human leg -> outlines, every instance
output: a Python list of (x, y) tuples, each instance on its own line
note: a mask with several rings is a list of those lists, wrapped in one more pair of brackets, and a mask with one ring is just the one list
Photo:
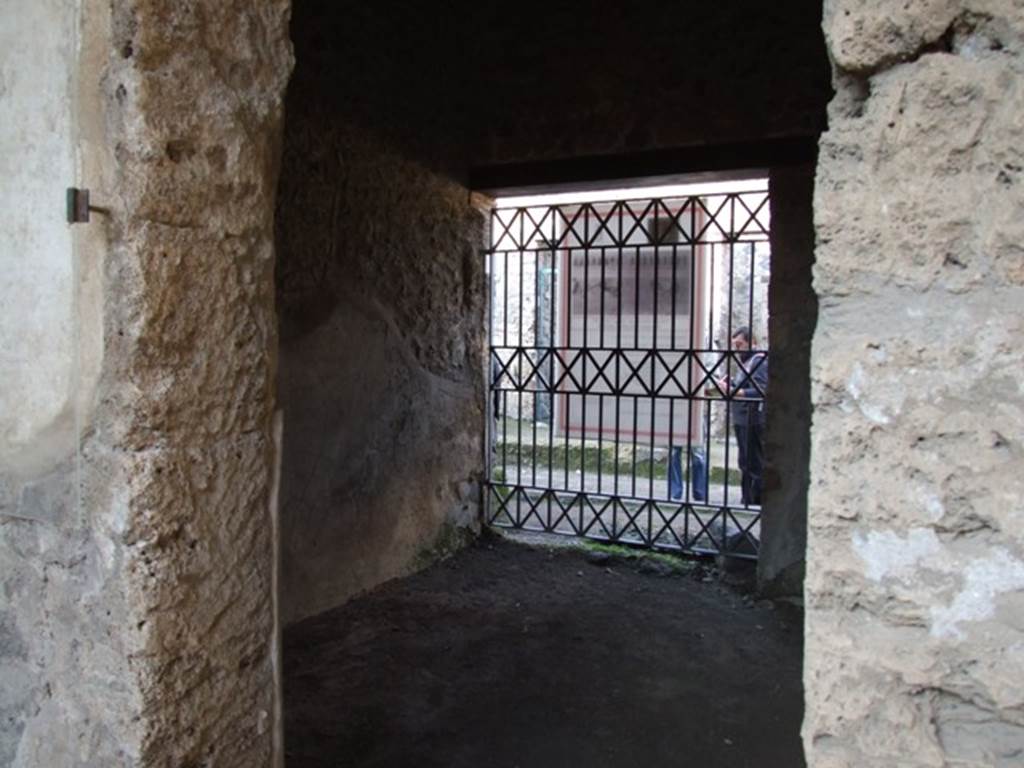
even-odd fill
[(682, 446), (672, 446), (670, 449), (668, 469), (669, 497), (672, 501), (682, 499), (683, 491), (682, 468), (681, 464), (682, 450)]
[(708, 496), (708, 477), (706, 459), (702, 448), (693, 446), (690, 450), (690, 457), (689, 477), (691, 485), (691, 490), (692, 498), (697, 501), (706, 501)]
[(747, 457), (747, 472), (750, 478), (748, 491), (750, 504), (761, 504), (763, 480), (763, 465), (764, 461), (763, 450), (763, 426), (756, 422), (749, 431)]
[(747, 424), (743, 423), (734, 424), (734, 431), (738, 452), (738, 463), (741, 474), (741, 500), (744, 505), (750, 503), (750, 486), (751, 480), (748, 467), (748, 451), (750, 434), (750, 430)]

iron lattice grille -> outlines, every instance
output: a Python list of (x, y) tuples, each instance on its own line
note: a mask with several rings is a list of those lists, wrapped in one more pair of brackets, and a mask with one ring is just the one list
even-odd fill
[[(759, 545), (761, 440), (767, 386), (767, 285), (770, 256), (768, 193), (759, 190), (680, 197), (493, 209), (487, 269), (490, 282), (490, 348), (486, 515), (492, 525), (582, 536), (649, 547), (756, 557)], [(745, 326), (761, 348), (738, 349), (731, 340)]]

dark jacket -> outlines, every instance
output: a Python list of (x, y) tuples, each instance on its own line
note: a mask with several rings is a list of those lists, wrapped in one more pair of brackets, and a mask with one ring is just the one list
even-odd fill
[(767, 393), (768, 375), (768, 360), (766, 352), (755, 352), (742, 362), (742, 368), (731, 378), (730, 395), (733, 399), (730, 404), (730, 414), (732, 423), (742, 425), (764, 425), (765, 417), (765, 398)]

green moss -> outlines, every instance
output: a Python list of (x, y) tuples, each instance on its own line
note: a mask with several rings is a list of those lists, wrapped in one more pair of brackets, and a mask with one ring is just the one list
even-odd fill
[(668, 553), (629, 547), (621, 545), (604, 543), (585, 539), (581, 544), (581, 548), (589, 551), (605, 553), (617, 560), (638, 561), (645, 560), (663, 563), (674, 571), (681, 573), (689, 571), (693, 566), (693, 562), (680, 556)]

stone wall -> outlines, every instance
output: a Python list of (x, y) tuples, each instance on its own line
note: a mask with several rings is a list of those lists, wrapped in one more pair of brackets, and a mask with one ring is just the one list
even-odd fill
[[(288, 96), (285, 147), (277, 217), (278, 251), (277, 287), (281, 328), (279, 399), (285, 413), (281, 497), (283, 574), (282, 609), (285, 623), (331, 608), (358, 592), (422, 566), (478, 530), (483, 426), (484, 275), (482, 254), (485, 220), (467, 190), (442, 170), (464, 146), (453, 133), (438, 127), (449, 116), (429, 103), (449, 91), (412, 93), (398, 81), (399, 67), (414, 80), (434, 76), (399, 59), (397, 38), (422, 35), (425, 29), (371, 8), (309, 2), (298, 5), (292, 27), (298, 62)], [(406, 97), (422, 109), (413, 117)]]
[[(197, 2), (184, 5), (142, 0), (114, 5), (89, 0), (68, 17), (65, 3), (56, 14), (77, 26), (80, 46), (47, 64), (76, 87), (72, 135), (77, 143), (79, 178), (47, 173), (50, 202), (33, 215), (59, 218), (64, 186), (78, 182), (106, 212), (75, 228), (77, 291), (102, 308), (102, 353), (75, 363), (81, 372), (102, 362), (94, 390), (76, 381), (81, 400), (70, 446), (52, 455), (45, 481), (34, 483), (32, 519), (0, 518), (5, 603), (18, 609), (0, 620), (3, 685), (0, 761), (17, 766), (105, 766), (268, 765), (274, 748), (275, 656), (271, 498), (274, 349), (272, 209), (283, 89), (290, 67), (286, 2)], [(77, 304), (78, 333), (86, 338), (96, 327), (88, 299)], [(49, 38), (61, 25), (52, 19), (37, 28)], [(31, 152), (10, 161), (32, 165)]]
[[(155, 765), (209, 764), (247, 766), (267, 764), (272, 749), (274, 644), (270, 491), (274, 453), (272, 422), (276, 329), (273, 307), (273, 215), (283, 90), (292, 64), (287, 32), (289, 4), (284, 0), (210, 0), (183, 5), (142, 0), (118, 6), (113, 20), (114, 60), (107, 72), (108, 122), (118, 170), (107, 275), (107, 347), (110, 353), (99, 420), (89, 451), (94, 462), (115, 469), (113, 488), (123, 494), (114, 508), (124, 557), (123, 580), (136, 617), (139, 652), (135, 659), (144, 716), (142, 762)], [(96, 492), (110, 493), (110, 483), (102, 482)]]
[(825, 25), (838, 93), (830, 108), (830, 129), (822, 139), (814, 204), (817, 239), (815, 286), (822, 303), (813, 349), (814, 414), (807, 585), (804, 741), (811, 766), (1019, 766), (1024, 754), (1024, 508), (1024, 389), (1021, 384), (1024, 289), (1024, 150), (1024, 14), (1019, 3), (924, 0), (899, 4), (834, 0), (826, 4)]
[(766, 460), (762, 544), (758, 564), (758, 585), (762, 595), (802, 595), (805, 563), (811, 416), (809, 368), (812, 338), (817, 320), (817, 298), (811, 283), (814, 248), (813, 214), (814, 168), (810, 165), (775, 169), (770, 173), (772, 274), (769, 289), (770, 380), (765, 441)]

